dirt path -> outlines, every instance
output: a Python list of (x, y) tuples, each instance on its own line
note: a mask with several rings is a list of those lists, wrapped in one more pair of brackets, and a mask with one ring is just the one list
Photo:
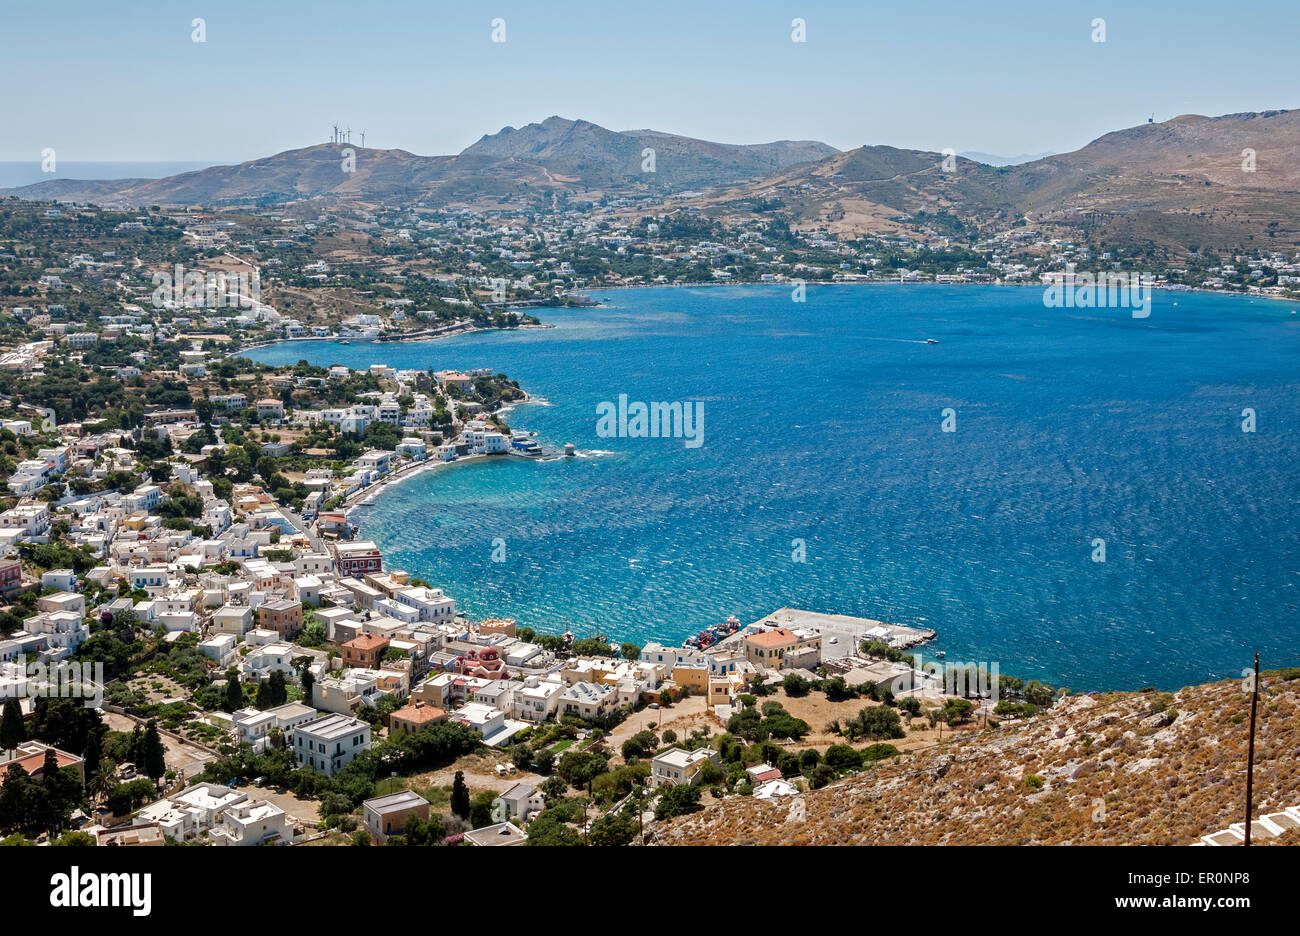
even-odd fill
[(665, 729), (673, 729), (681, 740), (686, 738), (692, 729), (707, 728), (713, 733), (719, 733), (725, 727), (706, 704), (706, 698), (702, 695), (689, 697), (668, 707), (655, 710), (647, 708), (633, 714), (611, 732), (606, 741), (614, 753), (619, 751), (623, 742), (641, 730), (650, 730), (651, 724), (658, 723), (658, 727), (652, 729), (660, 736)]
[[(215, 758), (215, 755), (194, 745), (179, 740), (165, 732), (159, 732), (165, 751), (165, 762), (168, 768), (176, 770), (187, 778), (192, 777), (202, 771), (204, 765)], [(130, 734), (138, 724), (129, 717), (118, 713), (106, 712), (103, 720), (111, 730)]]

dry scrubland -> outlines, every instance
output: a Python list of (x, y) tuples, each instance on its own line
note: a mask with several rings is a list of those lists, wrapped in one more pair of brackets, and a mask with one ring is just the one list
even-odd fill
[[(1151, 692), (1069, 697), (1045, 715), (962, 737), (802, 796), (803, 811), (789, 799), (772, 802), (730, 798), (658, 828), (657, 844), (921, 845), (930, 844), (1188, 844), (1243, 818), (1250, 698), (1239, 681), (1226, 681), (1164, 693)], [(1255, 816), (1300, 803), (1300, 671), (1261, 676), (1255, 767)], [(1280, 841), (1300, 845), (1294, 834)]]

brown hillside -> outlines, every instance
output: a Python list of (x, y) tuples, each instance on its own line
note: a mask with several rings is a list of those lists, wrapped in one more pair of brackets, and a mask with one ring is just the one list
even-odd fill
[[(1243, 818), (1250, 697), (1238, 680), (1185, 688), (1174, 694), (1152, 692), (1069, 697), (1039, 717), (970, 734), (793, 799), (765, 802), (734, 796), (658, 828), (655, 840), (660, 844), (917, 845), (956, 844), (1190, 844)], [(1262, 676), (1255, 767), (1255, 816), (1300, 803), (1300, 671)], [(1032, 775), (1044, 780), (1040, 789), (1025, 782)]]

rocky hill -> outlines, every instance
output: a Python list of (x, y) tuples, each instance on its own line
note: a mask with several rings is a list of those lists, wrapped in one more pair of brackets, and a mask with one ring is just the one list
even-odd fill
[[(1238, 680), (1185, 688), (1173, 694), (1152, 692), (1067, 697), (1044, 715), (972, 733), (800, 796), (765, 802), (732, 797), (658, 827), (655, 839), (658, 844), (921, 845), (950, 844), (1190, 844), (1243, 818), (1250, 696)], [(1300, 804), (1300, 669), (1261, 676), (1255, 763), (1255, 816)]]
[[(1300, 249), (1300, 111), (1275, 110), (1212, 117), (1186, 116), (1110, 132), (1077, 151), (998, 168), (962, 157), (872, 144), (842, 153), (813, 141), (784, 141), (755, 145), (720, 144), (651, 130), (612, 131), (588, 121), (556, 117), (487, 135), (456, 156), (425, 157), (401, 151), (322, 144), (232, 166), (215, 167), (159, 180), (51, 181), (3, 191), (24, 198), (91, 202), (110, 206), (272, 204), (319, 198), (383, 205), (494, 205), (531, 199), (545, 203), (560, 194), (584, 198), (700, 190), (691, 206), (722, 215), (778, 206), (797, 225), (825, 228), (842, 235), (898, 231), (942, 217), (943, 230), (961, 241), (1016, 224), (1030, 224), (1067, 239), (1086, 238), (1175, 257), (1195, 248), (1240, 248), (1251, 244), (1282, 250)], [(344, 149), (355, 151), (356, 172), (342, 172)], [(654, 149), (654, 172), (645, 171), (645, 149)]]
[[(585, 120), (571, 120), (556, 116), (519, 128), (506, 127), (494, 135), (485, 135), (461, 154), (525, 160), (542, 166), (551, 172), (583, 184), (603, 188), (619, 184), (642, 183), (675, 186), (707, 186), (763, 177), (792, 165), (816, 161), (837, 152), (833, 147), (814, 141), (783, 141), (753, 145), (722, 144), (652, 130), (612, 131)], [(646, 148), (654, 150), (654, 173), (643, 171)]]
[[(76, 181), (54, 180), (2, 191), (22, 198), (88, 202), (110, 206), (276, 204), (304, 199), (327, 198), (400, 206), (416, 201), (445, 204), (520, 195), (528, 191), (584, 194), (713, 185), (756, 179), (794, 164), (818, 159), (837, 151), (824, 144), (808, 141), (784, 141), (748, 146), (721, 144), (651, 131), (614, 132), (586, 121), (552, 117), (542, 122), (484, 137), (457, 156), (426, 157), (404, 151), (335, 144), (318, 144), (231, 166), (218, 166), (157, 180)], [(642, 171), (644, 148), (655, 149), (655, 172)], [(343, 171), (347, 152), (353, 153), (355, 171)]]
[(1076, 151), (1013, 166), (993, 167), (958, 156), (946, 163), (943, 154), (881, 146), (865, 146), (702, 197), (696, 205), (716, 211), (741, 210), (757, 200), (781, 203), (801, 224), (828, 228), (843, 235), (900, 230), (919, 215), (948, 214), (969, 237), (989, 228), (1005, 227), (1021, 218), (1068, 238), (1093, 233), (1110, 245), (1149, 245), (1176, 255), (1195, 247), (1238, 247), (1251, 243), (1287, 250), (1300, 246), (1300, 110), (1225, 115), (1221, 117), (1186, 116), (1111, 132)]
[(159, 204), (218, 206), (249, 203), (276, 204), (311, 198), (333, 198), (383, 204), (401, 204), (436, 195), (450, 201), (467, 191), (487, 195), (502, 195), (517, 191), (521, 185), (546, 183), (546, 174), (539, 166), (508, 160), (486, 160), (475, 157), (424, 157), (400, 150), (385, 150), (330, 143), (301, 148), (231, 166), (216, 166), (161, 179), (81, 182), (73, 180), (57, 180), (8, 190), (4, 193), (25, 198), (88, 202), (110, 206), (137, 206)]

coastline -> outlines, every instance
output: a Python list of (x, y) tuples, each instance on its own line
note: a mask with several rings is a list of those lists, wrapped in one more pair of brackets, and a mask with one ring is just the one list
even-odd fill
[[(656, 289), (680, 289), (746, 287), (776, 288), (797, 285), (790, 281), (771, 283), (748, 281), (711, 282), (605, 285), (568, 293), (565, 295), (590, 299), (592, 294), (608, 291), (622, 291)], [(893, 280), (874, 280), (870, 281), (805, 281), (804, 286), (840, 286), (844, 287), (909, 286), (935, 286), (1044, 289), (1043, 284), (994, 282), (938, 283), (929, 281), (906, 283)], [(1300, 303), (1300, 297), (1281, 296), (1247, 293), (1193, 286), (1175, 285), (1151, 286), (1152, 292), (1197, 293), (1210, 295)], [(593, 304), (601, 304), (598, 299), (592, 299)]]
[[(455, 460), (427, 459), (406, 465), (383, 477), (373, 484), (354, 492), (345, 499), (338, 509), (342, 510), (346, 516), (353, 510), (365, 504), (373, 503), (375, 498), (390, 486), (400, 483), (427, 471), (443, 467), (502, 457), (511, 457), (508, 452), (500, 455), (478, 454), (459, 456)], [(513, 411), (516, 407), (537, 402), (527, 391), (521, 391), (525, 394), (523, 400), (516, 400), (504, 405), (492, 415), (499, 416)]]
[(359, 489), (345, 499), (338, 509), (343, 511), (346, 516), (359, 507), (373, 503), (375, 498), (386, 489), (430, 470), (496, 457), (484, 454), (476, 454), (459, 457), (453, 460), (428, 459), (403, 466), (370, 485)]
[(350, 343), (377, 344), (429, 342), (458, 336), (482, 332), (510, 332), (524, 330), (550, 329), (556, 327), (554, 324), (540, 323), (521, 325), (509, 328), (501, 328), (493, 326), (476, 326), (456, 327), (433, 331), (419, 332), (399, 337), (353, 338), (310, 336), (285, 337), (254, 342), (234, 349), (231, 354), (237, 356), (247, 351), (296, 342), (325, 342), (337, 344), (345, 340)]
[[(452, 465), (461, 461), (468, 462), (486, 458), (485, 455), (462, 456), (454, 462), (428, 461), (404, 466), (402, 470), (397, 471), (388, 476), (377, 481), (368, 487), (354, 493), (340, 508), (348, 514), (349, 523), (355, 521), (351, 512), (363, 504), (371, 504), (376, 503), (388, 484), (398, 484), (427, 470), (432, 470), (442, 465)], [(1104, 692), (1103, 686), (1115, 687), (1114, 683), (1106, 679), (1095, 682), (1083, 682), (1084, 687), (1092, 687)], [(1222, 290), (1204, 289), (1171, 289), (1170, 292), (1197, 292), (1214, 295), (1224, 294)], [(830, 285), (937, 285), (935, 284), (908, 284), (886, 283), (854, 283), (852, 284), (826, 284)], [(998, 284), (1010, 286), (1014, 285), (1033, 290), (1041, 290), (1042, 286), (1026, 283), (1019, 284)], [(729, 284), (717, 283), (708, 285), (724, 286), (731, 285), (739, 285), (749, 288), (754, 284)], [(450, 485), (460, 485), (463, 481), (447, 479), (446, 483)], [(629, 287), (601, 287), (605, 288), (620, 288), (625, 289), (652, 288), (646, 287), (627, 286)], [(1146, 680), (1128, 684), (1132, 687), (1146, 684)], [(498, 411), (503, 415), (517, 403)], [(1207, 672), (1205, 678), (1215, 678), (1212, 670)], [(960, 296), (956, 296), (952, 301), (959, 302), (963, 301)], [(676, 284), (663, 284), (663, 288), (670, 288)], [(523, 402), (535, 402), (531, 397), (527, 397)], [(618, 301), (605, 296), (604, 301)], [(953, 653), (951, 645), (948, 646), (948, 653)], [(957, 285), (982, 285), (980, 284), (953, 284)], [(591, 292), (598, 294), (601, 290), (597, 289)], [(1276, 319), (1276, 316), (1267, 316), (1268, 319)], [(686, 288), (690, 288), (689, 284), (681, 284)], [(1244, 296), (1253, 300), (1253, 296)], [(917, 291), (917, 295), (921, 295), (921, 291)], [(1243, 296), (1235, 293), (1230, 295)], [(949, 637), (946, 633), (943, 637)], [(442, 485), (442, 482), (435, 482)], [(1074, 685), (1073, 681), (1069, 684)]]

